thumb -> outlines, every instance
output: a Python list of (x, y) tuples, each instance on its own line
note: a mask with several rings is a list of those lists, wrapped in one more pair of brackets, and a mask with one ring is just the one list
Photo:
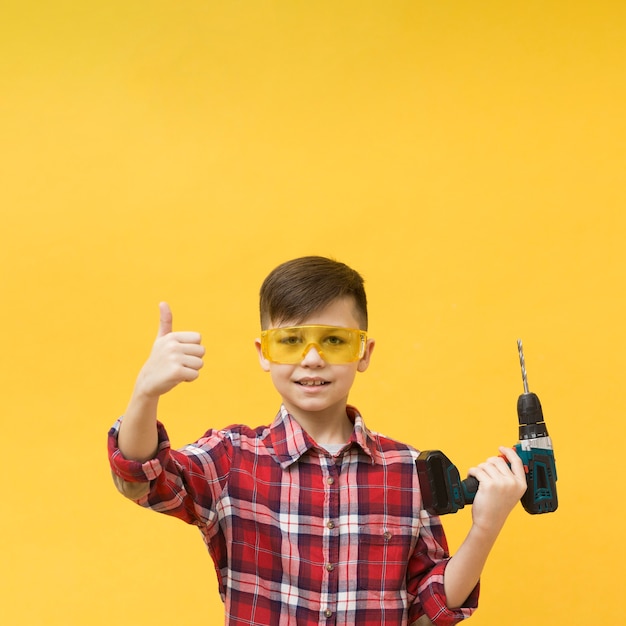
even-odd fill
[(160, 316), (160, 320), (158, 333), (157, 337), (162, 337), (172, 332), (172, 324), (173, 318), (171, 310), (167, 302), (161, 302), (159, 305)]

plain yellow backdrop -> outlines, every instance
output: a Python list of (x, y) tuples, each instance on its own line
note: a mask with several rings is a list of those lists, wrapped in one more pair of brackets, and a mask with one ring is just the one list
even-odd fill
[[(4, 1), (0, 10), (0, 197), (2, 495), (0, 518), (0, 623), (9, 625), (220, 624), (224, 620), (212, 564), (195, 529), (138, 508), (114, 492), (106, 458), (106, 431), (124, 407), (157, 330), (159, 300), (170, 301), (176, 328), (202, 331), (207, 349), (206, 365), (198, 382), (178, 388), (163, 400), (161, 414), (176, 446), (196, 438), (210, 426), (268, 423), (278, 409), (278, 398), (256, 360), (257, 294), (262, 279), (277, 263), (302, 254), (329, 254), (356, 267), (366, 277), (376, 349), (371, 368), (359, 377), (352, 398), (372, 428), (424, 448), (441, 448), (463, 470), (517, 440), (516, 398), (522, 390), (515, 339), (524, 340), (530, 388), (540, 396), (556, 452), (560, 509), (552, 515), (530, 517), (519, 507), (513, 512), (484, 572), (481, 605), (472, 622), (477, 625), (624, 624), (624, 417), (626, 165), (626, 3), (615, 1), (276, 1)], [(453, 551), (471, 522), (470, 508), (444, 519)]]

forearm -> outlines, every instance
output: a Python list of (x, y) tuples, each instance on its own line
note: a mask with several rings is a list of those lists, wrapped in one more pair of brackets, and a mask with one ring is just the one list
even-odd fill
[(121, 422), (118, 437), (118, 447), (123, 456), (127, 459), (142, 462), (149, 460), (156, 455), (158, 444), (158, 435), (156, 422), (157, 416), (158, 397), (147, 396), (135, 390)]
[(489, 554), (497, 538), (498, 532), (489, 531), (473, 526), (465, 540), (450, 560), (445, 570), (444, 577), (444, 587), (446, 595), (447, 606), (452, 609), (462, 606), (477, 584)]

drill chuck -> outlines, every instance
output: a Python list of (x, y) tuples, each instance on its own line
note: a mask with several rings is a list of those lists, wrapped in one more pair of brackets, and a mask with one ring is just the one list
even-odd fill
[(519, 440), (535, 439), (548, 436), (548, 432), (544, 420), (541, 403), (538, 397), (535, 393), (527, 392), (519, 396), (517, 404), (517, 408), (519, 428)]

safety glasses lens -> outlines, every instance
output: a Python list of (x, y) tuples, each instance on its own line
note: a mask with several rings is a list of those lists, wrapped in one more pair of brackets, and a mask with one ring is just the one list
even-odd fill
[(350, 363), (357, 360), (363, 356), (366, 339), (365, 331), (339, 327), (317, 326), (301, 326), (295, 327), (268, 329), (262, 333), (262, 346), (264, 356), (269, 360), (276, 363), (293, 364), (300, 362), (306, 355), (311, 347), (315, 347), (325, 361), (332, 364)]

